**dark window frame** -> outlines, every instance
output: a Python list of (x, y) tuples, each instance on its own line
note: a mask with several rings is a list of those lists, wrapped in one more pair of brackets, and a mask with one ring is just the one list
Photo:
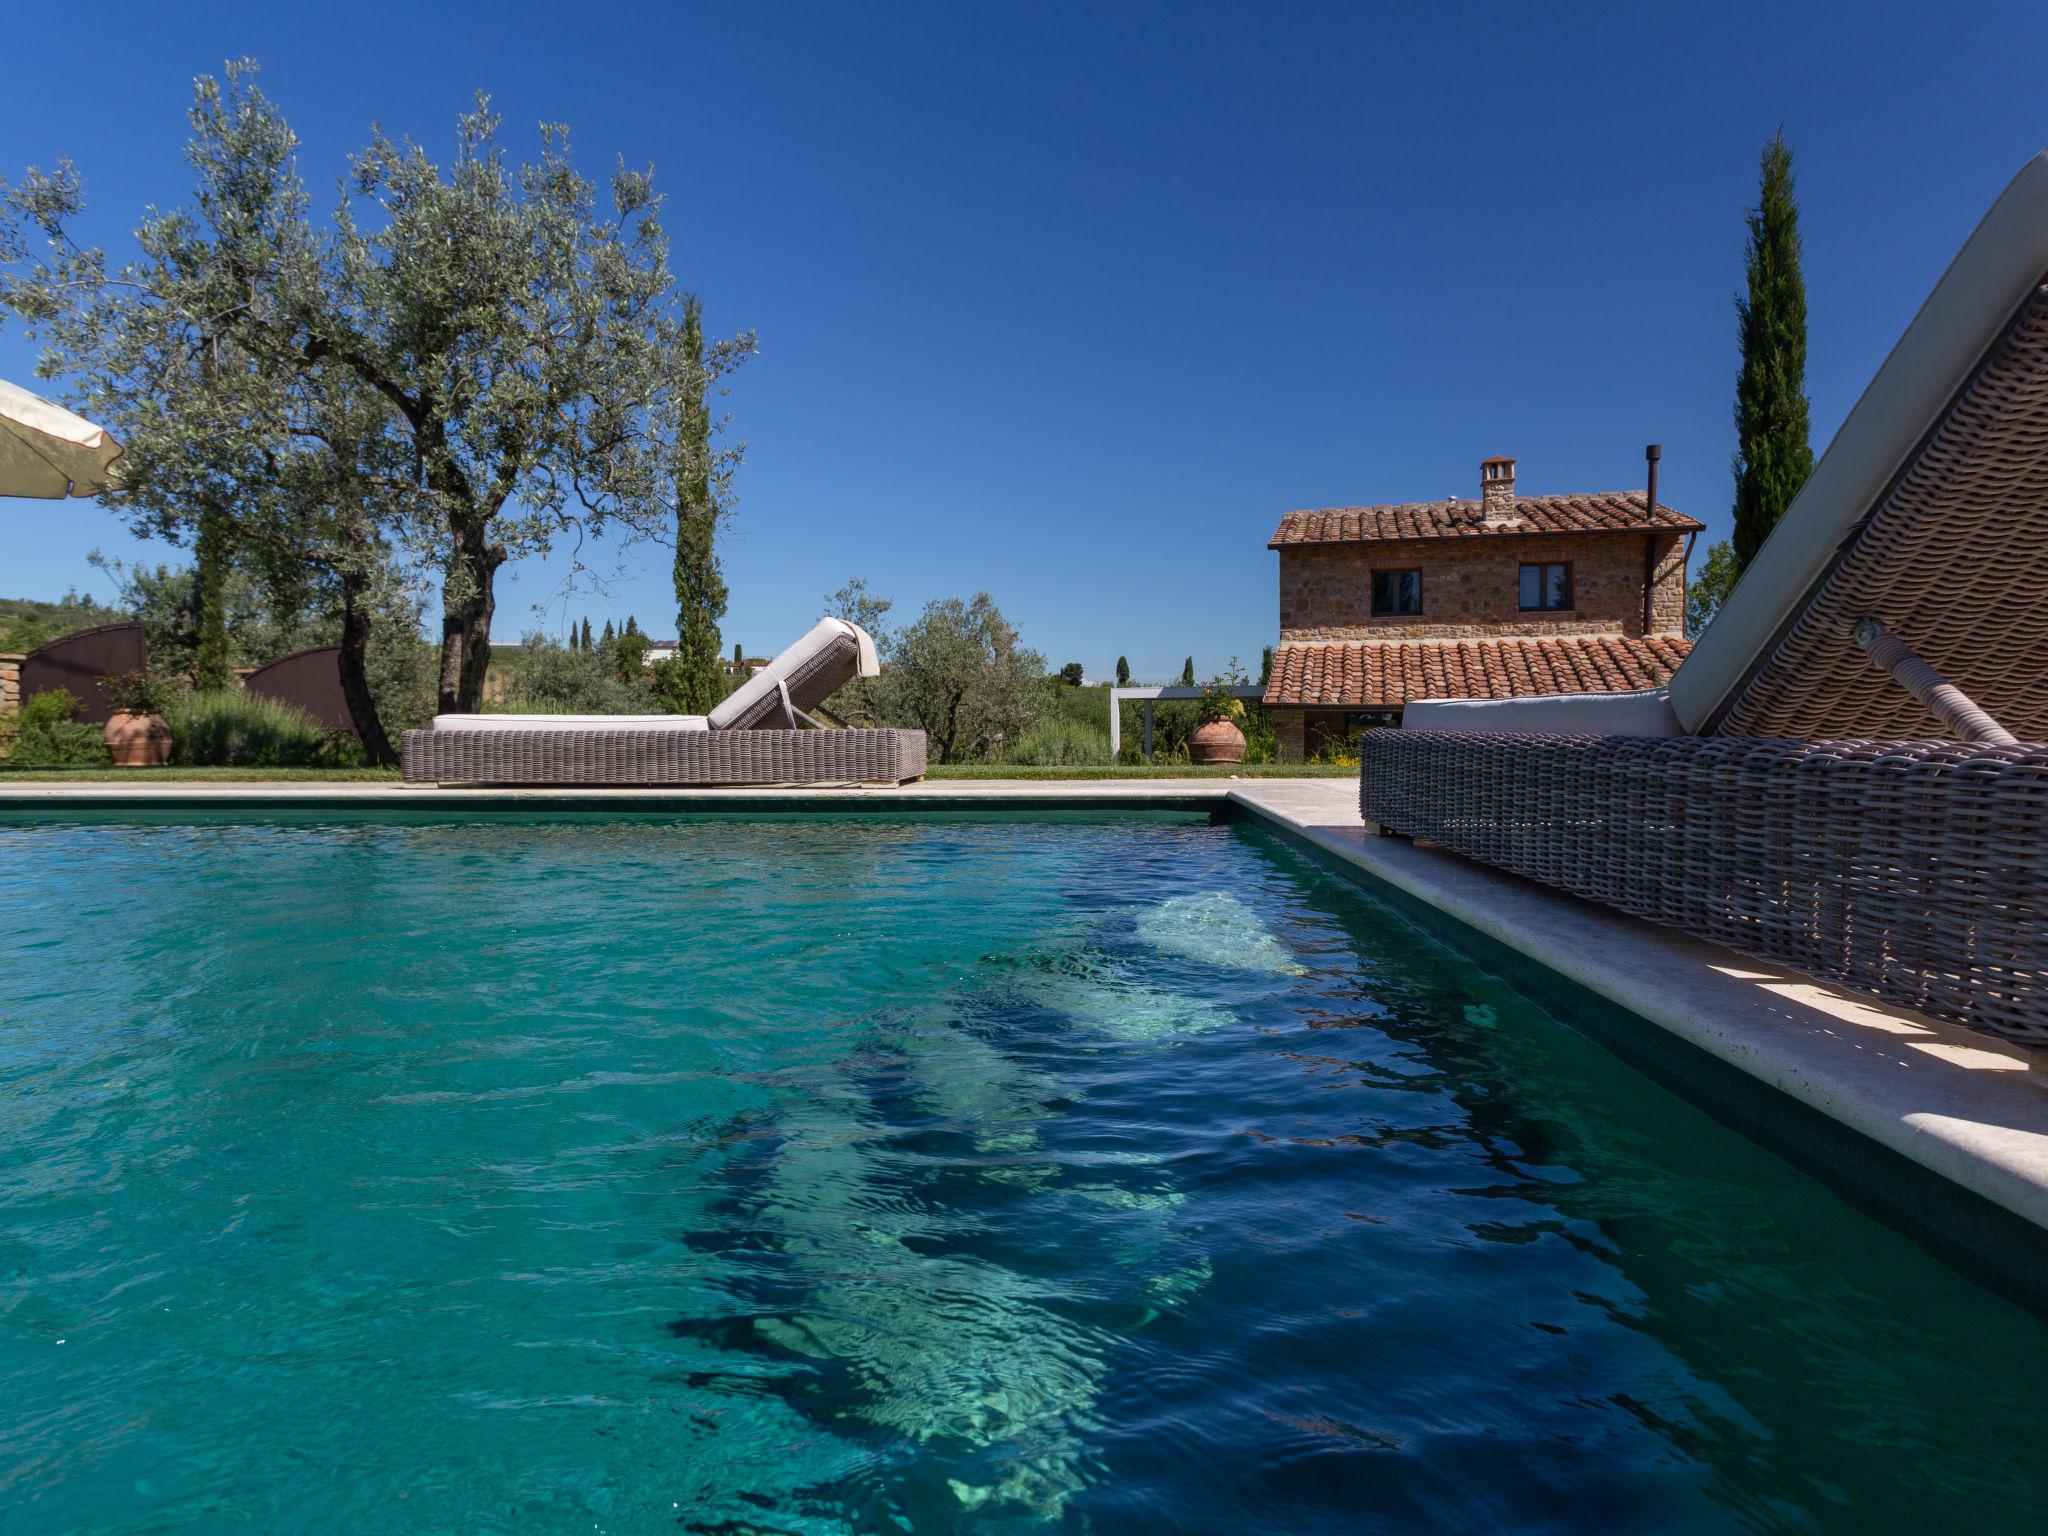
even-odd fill
[[(1422, 568), (1418, 566), (1373, 568), (1370, 573), (1370, 610), (1373, 617), (1417, 617), (1424, 612), (1424, 589)], [(1380, 577), (1394, 578), (1412, 574), (1414, 578), (1414, 608), (1406, 609), (1396, 606), (1382, 606), (1380, 598)]]
[[(1525, 561), (1519, 563), (1517, 582), (1518, 611), (1526, 613), (1557, 613), (1574, 611), (1576, 606), (1576, 583), (1575, 560)], [(1538, 604), (1531, 605), (1520, 602), (1523, 572), (1533, 569), (1543, 572), (1560, 568), (1564, 571), (1563, 602), (1554, 605), (1541, 600), (1547, 589), (1546, 577), (1538, 575)]]

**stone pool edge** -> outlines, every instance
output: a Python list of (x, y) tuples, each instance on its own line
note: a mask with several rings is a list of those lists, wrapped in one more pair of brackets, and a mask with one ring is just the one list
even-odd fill
[(2038, 1237), (2048, 1230), (2048, 1077), (2021, 1049), (1920, 1014), (1882, 1004), (1549, 890), (1432, 848), (1367, 834), (1358, 817), (1354, 784), (1345, 779), (1054, 781), (958, 780), (886, 788), (718, 790), (417, 789), (395, 784), (240, 784), (198, 781), (145, 786), (53, 782), (0, 786), (0, 812), (242, 810), (871, 812), (1200, 810), (1268, 826), (1339, 866), (1370, 889), (1388, 890), (1585, 991), (2028, 1225)]

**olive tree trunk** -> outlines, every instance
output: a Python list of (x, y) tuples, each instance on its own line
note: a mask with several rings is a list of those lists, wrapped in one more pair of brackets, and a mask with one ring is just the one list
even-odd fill
[(485, 679), (489, 663), (489, 633), (495, 606), (494, 576), (507, 557), (505, 545), (488, 540), (485, 523), (459, 527), (450, 572), (450, 595), (445, 595), (438, 705), (439, 713), (477, 713), (481, 709)]
[(398, 760), (380, 716), (368, 680), (367, 655), (371, 630), (370, 581), (366, 571), (345, 567), (340, 580), (343, 609), (338, 665), (340, 685), (354, 728), (372, 765), (393, 766)]

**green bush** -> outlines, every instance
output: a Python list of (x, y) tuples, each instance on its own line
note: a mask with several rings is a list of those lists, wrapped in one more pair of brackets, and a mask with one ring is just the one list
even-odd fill
[(284, 767), (360, 767), (363, 760), (359, 744), (348, 733), (329, 731), (296, 706), (257, 694), (235, 689), (186, 694), (163, 711), (172, 733), (171, 764), (178, 766)]
[(80, 701), (66, 689), (53, 689), (34, 695), (23, 703), (13, 717), (21, 728), (73, 723)]
[(102, 690), (118, 711), (146, 714), (161, 713), (179, 697), (183, 690), (179, 679), (157, 669), (144, 668), (128, 672), (102, 677), (99, 681)]
[(79, 701), (66, 690), (58, 689), (36, 694), (0, 723), (0, 756), (15, 767), (105, 766), (110, 762), (102, 727), (73, 720)]
[(1013, 765), (1042, 766), (1083, 766), (1104, 765), (1111, 761), (1106, 727), (1092, 727), (1073, 720), (1054, 717), (1042, 719), (1027, 729), (1010, 748), (1005, 757)]
[(1241, 726), (1246, 739), (1245, 764), (1264, 764), (1278, 761), (1278, 754), (1275, 721), (1270, 711), (1255, 704), (1246, 710), (1246, 717)]
[(106, 766), (111, 762), (102, 726), (76, 722), (58, 722), (53, 724), (22, 727), (8, 755), (9, 764), (18, 767)]
[[(691, 708), (693, 690), (686, 663), (678, 656), (651, 663), (647, 669), (650, 698), (656, 711), (676, 714), (709, 713), (708, 709)], [(744, 679), (726, 673), (722, 667), (715, 679), (716, 697), (712, 702), (713, 709), (743, 684)], [(842, 701), (852, 696), (855, 685), (851, 684), (837, 692), (827, 706), (827, 711), (843, 714)]]
[(619, 680), (630, 685), (638, 685), (644, 682), (645, 658), (653, 643), (647, 637), (636, 631), (630, 631), (616, 638), (613, 647), (613, 663)]
[(517, 713), (606, 714), (655, 713), (661, 708), (644, 681), (626, 681), (618, 671), (611, 644), (591, 652), (571, 651), (550, 643), (531, 644), (523, 651), (493, 659), (493, 667), (501, 670), (506, 687), (502, 699), (492, 706), (493, 712)]

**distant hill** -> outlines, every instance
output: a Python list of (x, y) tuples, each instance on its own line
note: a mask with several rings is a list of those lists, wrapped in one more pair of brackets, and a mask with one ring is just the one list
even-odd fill
[(68, 593), (65, 598), (54, 601), (30, 599), (0, 598), (0, 652), (25, 652), (49, 641), (71, 633), (118, 621), (130, 616), (120, 611)]

